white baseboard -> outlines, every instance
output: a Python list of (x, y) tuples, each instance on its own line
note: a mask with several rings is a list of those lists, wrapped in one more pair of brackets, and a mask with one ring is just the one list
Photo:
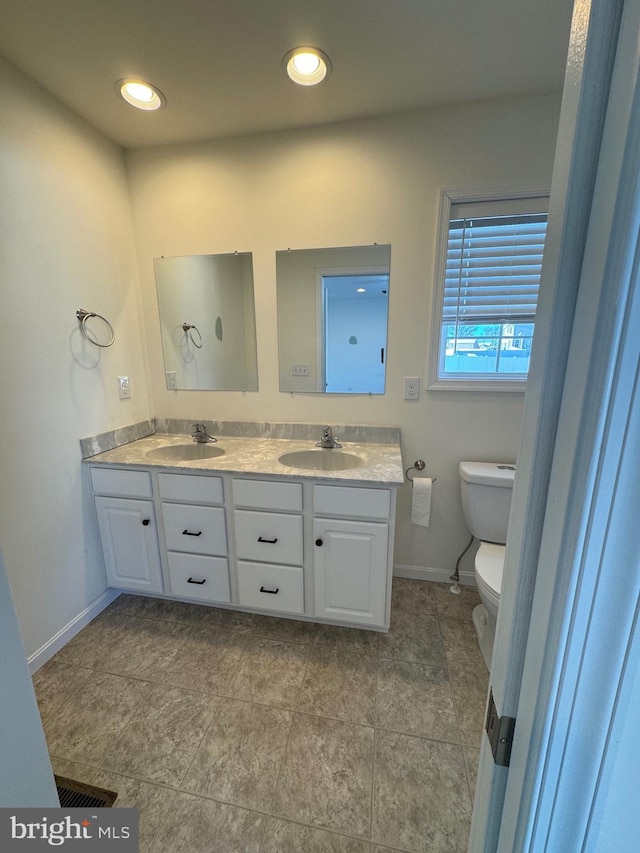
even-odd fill
[[(59, 631), (27, 659), (31, 675), (36, 672), (101, 612), (107, 607), (121, 594), (120, 590), (110, 588)], [(444, 569), (401, 565), (395, 564), (392, 574), (397, 577), (416, 579), (427, 581), (446, 583), (450, 582), (451, 571)], [(462, 571), (460, 575), (460, 584), (475, 586), (475, 578), (473, 573)]]
[(110, 588), (59, 631), (49, 640), (28, 658), (28, 663), (31, 676), (35, 673), (78, 633), (101, 612), (107, 607), (121, 594), (120, 590)]
[[(401, 565), (395, 564), (393, 571), (393, 576), (398, 577), (416, 579), (435, 582), (447, 583), (451, 583), (450, 577), (452, 573), (450, 570), (435, 568)], [(474, 572), (469, 572), (461, 571), (459, 581), (461, 585), (465, 585), (476, 586)]]

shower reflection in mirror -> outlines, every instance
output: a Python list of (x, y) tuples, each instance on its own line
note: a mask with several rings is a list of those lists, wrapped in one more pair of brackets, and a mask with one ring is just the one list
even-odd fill
[(390, 245), (373, 245), (369, 246), (280, 251), (276, 252), (280, 390), (345, 394), (384, 394), (387, 353), (387, 331), (390, 263)]
[(230, 253), (226, 254), (155, 258), (154, 263), (167, 388), (181, 390), (258, 390), (258, 381), (252, 253)]

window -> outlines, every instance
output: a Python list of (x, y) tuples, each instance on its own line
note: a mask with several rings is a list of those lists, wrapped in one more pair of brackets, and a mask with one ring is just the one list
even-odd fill
[(456, 196), (456, 191), (444, 191), (443, 198), (442, 232), (437, 270), (435, 319), (433, 332), (431, 388), (474, 390), (522, 390), (527, 376), (536, 315), (537, 298), (547, 221), (548, 197), (544, 195), (512, 196), (481, 200)]

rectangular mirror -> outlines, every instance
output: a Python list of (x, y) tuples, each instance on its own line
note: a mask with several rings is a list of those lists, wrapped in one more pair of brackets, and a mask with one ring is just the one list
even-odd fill
[(346, 394), (383, 394), (385, 389), (390, 258), (390, 245), (277, 251), (276, 256), (278, 336), (280, 391), (312, 392)]
[(154, 262), (167, 387), (171, 390), (258, 390), (252, 253), (226, 254), (155, 258)]

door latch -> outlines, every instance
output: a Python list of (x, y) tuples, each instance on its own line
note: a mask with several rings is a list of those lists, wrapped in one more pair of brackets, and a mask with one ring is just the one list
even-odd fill
[(499, 717), (497, 711), (492, 691), (490, 695), (485, 729), (489, 739), (495, 764), (505, 767), (509, 767), (516, 720), (515, 718), (506, 716)]

